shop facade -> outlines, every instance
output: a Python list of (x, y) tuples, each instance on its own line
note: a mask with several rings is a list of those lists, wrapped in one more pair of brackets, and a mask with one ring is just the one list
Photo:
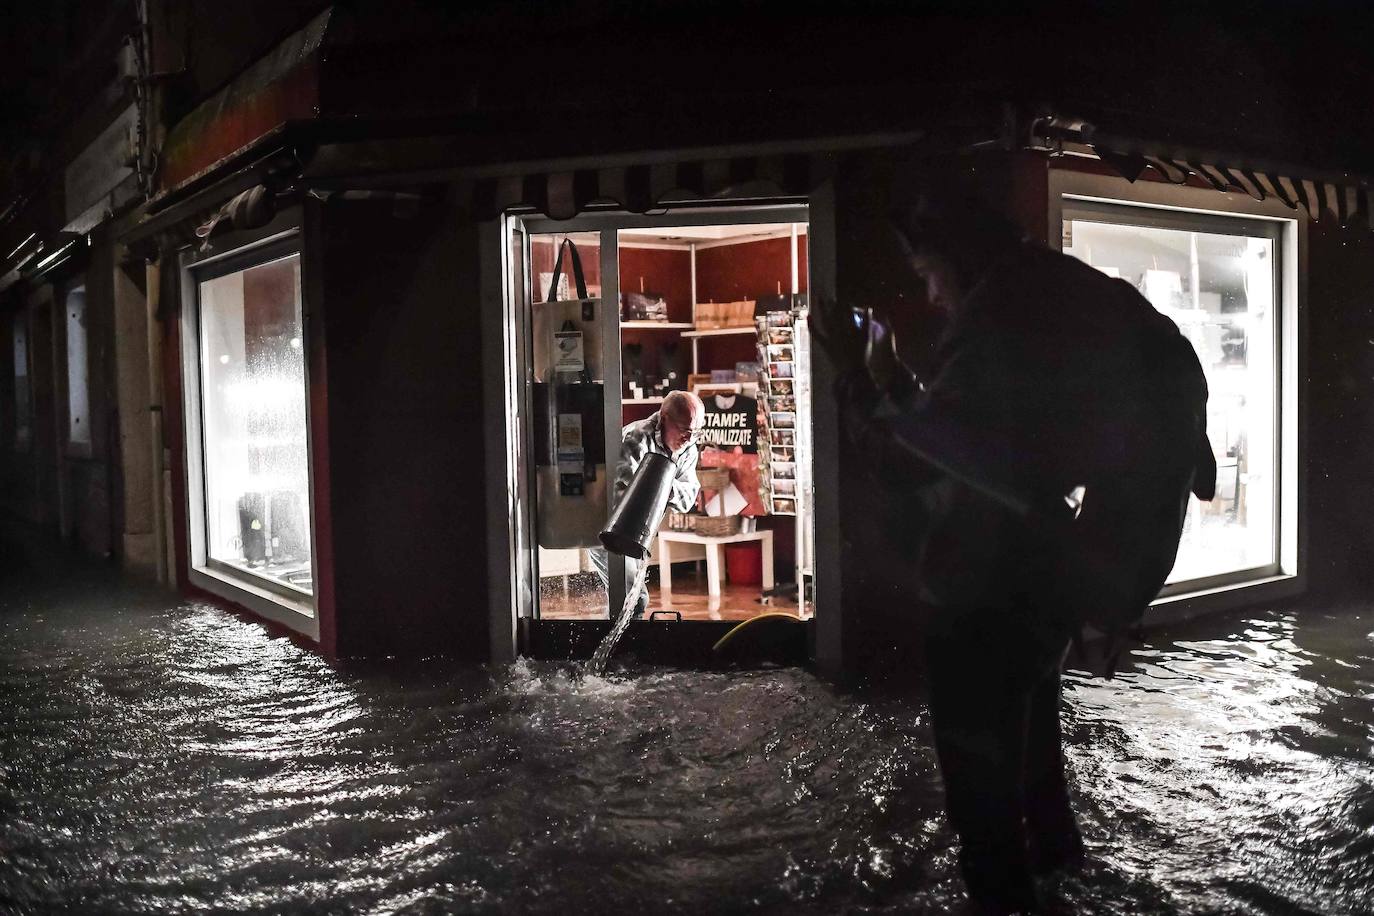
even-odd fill
[[(535, 304), (557, 296), (533, 252), (542, 243), (579, 242), (593, 289), (566, 298), (621, 299), (610, 279), (626, 283), (623, 260), (640, 238), (705, 226), (806, 226), (808, 293), (863, 303), (876, 286), (889, 296), (907, 282), (896, 251), (883, 255), (872, 198), (894, 192), (872, 176), (911, 161), (909, 147), (877, 145), (814, 153), (809, 191), (732, 198), (688, 191), (646, 216), (608, 202), (557, 221), (519, 201), (482, 213), (483, 179), (459, 174), (436, 195), (401, 189), (355, 198), (336, 188), (250, 233), (216, 235), (208, 257), (185, 252), (181, 259), (180, 372), (184, 395), (185, 435), (186, 572), (191, 584), (296, 629), (338, 654), (414, 652), (439, 640), (455, 645), (485, 621), (487, 657), (584, 654), (606, 628), (619, 596), (612, 586), (591, 599), (598, 611), (561, 620), (545, 580), (568, 575), (553, 552), (564, 545), (540, 542), (540, 482), (535, 447)], [(1007, 201), (1028, 201), (1027, 186), (1044, 193), (1018, 214), (1077, 257), (1130, 279), (1186, 329), (1209, 372), (1222, 480), (1219, 504), (1193, 507), (1177, 571), (1153, 613), (1155, 620), (1296, 595), (1303, 590), (1301, 389), (1304, 221), (1282, 202), (1258, 201), (1214, 189), (1122, 178), (1062, 163), (1033, 150), (978, 155), (975, 169), (1008, 187)], [(797, 567), (813, 659), (835, 671), (861, 666), (885, 644), (902, 657), (908, 595), (888, 577), (892, 529), (873, 525), (862, 473), (843, 450), (824, 352), (809, 359), (809, 499), (814, 527), (810, 568)], [(224, 366), (244, 359), (270, 327), (270, 371), (248, 385), (255, 407), (236, 422), (268, 439), (235, 458), (244, 467), (268, 463), (251, 449), (282, 448), (282, 422), (293, 425), (290, 488), (232, 485), (218, 524), (207, 513), (215, 498), (216, 415), (203, 399)], [(653, 404), (620, 366), (632, 336), (651, 332), (629, 318), (585, 342), (604, 356), (603, 456), (614, 453), (619, 425)], [(675, 616), (641, 625), (640, 652), (669, 644), (688, 654), (719, 638), (731, 621), (678, 621)], [(424, 569), (444, 569), (450, 552), (484, 560), (484, 590), (469, 575), (426, 577)], [(407, 275), (404, 299), (374, 271), (389, 238), (388, 276)], [(231, 555), (219, 560), (197, 541), (217, 524)], [(231, 353), (214, 325), (226, 311), (244, 341)], [(567, 183), (555, 160), (517, 185)], [(228, 276), (243, 287), (227, 307), (217, 290)], [(291, 409), (266, 406), (267, 392), (290, 391)], [(385, 317), (370, 309), (367, 297), (390, 295)], [(252, 280), (261, 271), (281, 272), (276, 282)], [(464, 287), (472, 297), (465, 306), (451, 292)], [(409, 456), (424, 441), (427, 459)]]

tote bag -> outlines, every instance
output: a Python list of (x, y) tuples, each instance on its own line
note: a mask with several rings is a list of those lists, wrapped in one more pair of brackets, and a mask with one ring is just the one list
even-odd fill
[[(565, 239), (559, 249), (545, 301), (533, 305), (534, 422), (537, 475), (537, 539), (543, 548), (571, 548), (599, 546), (599, 535), (608, 516), (604, 415), (605, 380), (602, 360), (603, 316), (601, 299), (588, 296), (579, 252), (570, 240)], [(575, 284), (576, 299), (557, 300), (565, 253), (569, 259)]]

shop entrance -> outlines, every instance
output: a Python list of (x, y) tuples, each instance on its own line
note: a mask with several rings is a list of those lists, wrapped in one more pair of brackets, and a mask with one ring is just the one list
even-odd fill
[(617, 499), (616, 479), (627, 480), (647, 437), (663, 450), (664, 402), (683, 400), (672, 392), (692, 392), (704, 407), (694, 453), (679, 480), (697, 484), (695, 498), (677, 500), (650, 541), (646, 618), (655, 622), (733, 624), (765, 614), (785, 614), (807, 621), (813, 616), (815, 567), (810, 342), (807, 326), (810, 245), (807, 207), (792, 205), (671, 212), (657, 216), (595, 215), (568, 221), (508, 217), (508, 305), (513, 333), (509, 416), (514, 420), (516, 535), (517, 612), (535, 628), (567, 621), (607, 621), (622, 605), (628, 581), (623, 557), (599, 553), (597, 537)]

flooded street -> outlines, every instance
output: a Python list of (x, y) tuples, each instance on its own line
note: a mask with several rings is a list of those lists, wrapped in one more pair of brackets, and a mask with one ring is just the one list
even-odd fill
[[(6, 583), (0, 601), (0, 905), (5, 913), (198, 911), (360, 913), (957, 912), (963, 901), (924, 709), (918, 700), (875, 693), (841, 693), (804, 671), (684, 672), (612, 664), (608, 677), (577, 680), (566, 666), (527, 662), (494, 670), (457, 669), (445, 663), (338, 668), (232, 614), (91, 574)], [(1138, 651), (1115, 682), (1068, 678), (1066, 722), (1072, 782), (1090, 852), (1085, 871), (1046, 887), (1057, 913), (1369, 913), (1374, 902), (1374, 613), (1281, 609), (1193, 623)]]

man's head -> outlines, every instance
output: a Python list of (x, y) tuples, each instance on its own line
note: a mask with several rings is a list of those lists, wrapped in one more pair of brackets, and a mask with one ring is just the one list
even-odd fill
[(704, 406), (701, 400), (696, 394), (685, 391), (671, 391), (665, 398), (660, 409), (660, 413), (664, 445), (672, 452), (676, 452), (684, 446), (695, 439), (701, 428), (704, 418)]
[(926, 283), (928, 300), (944, 311), (956, 311), (965, 296), (978, 282), (989, 265), (1019, 244), (1024, 236), (1020, 228), (984, 202), (978, 194), (958, 181), (931, 185), (920, 196), (915, 205), (892, 214), (892, 222), (909, 255), (911, 266)]

